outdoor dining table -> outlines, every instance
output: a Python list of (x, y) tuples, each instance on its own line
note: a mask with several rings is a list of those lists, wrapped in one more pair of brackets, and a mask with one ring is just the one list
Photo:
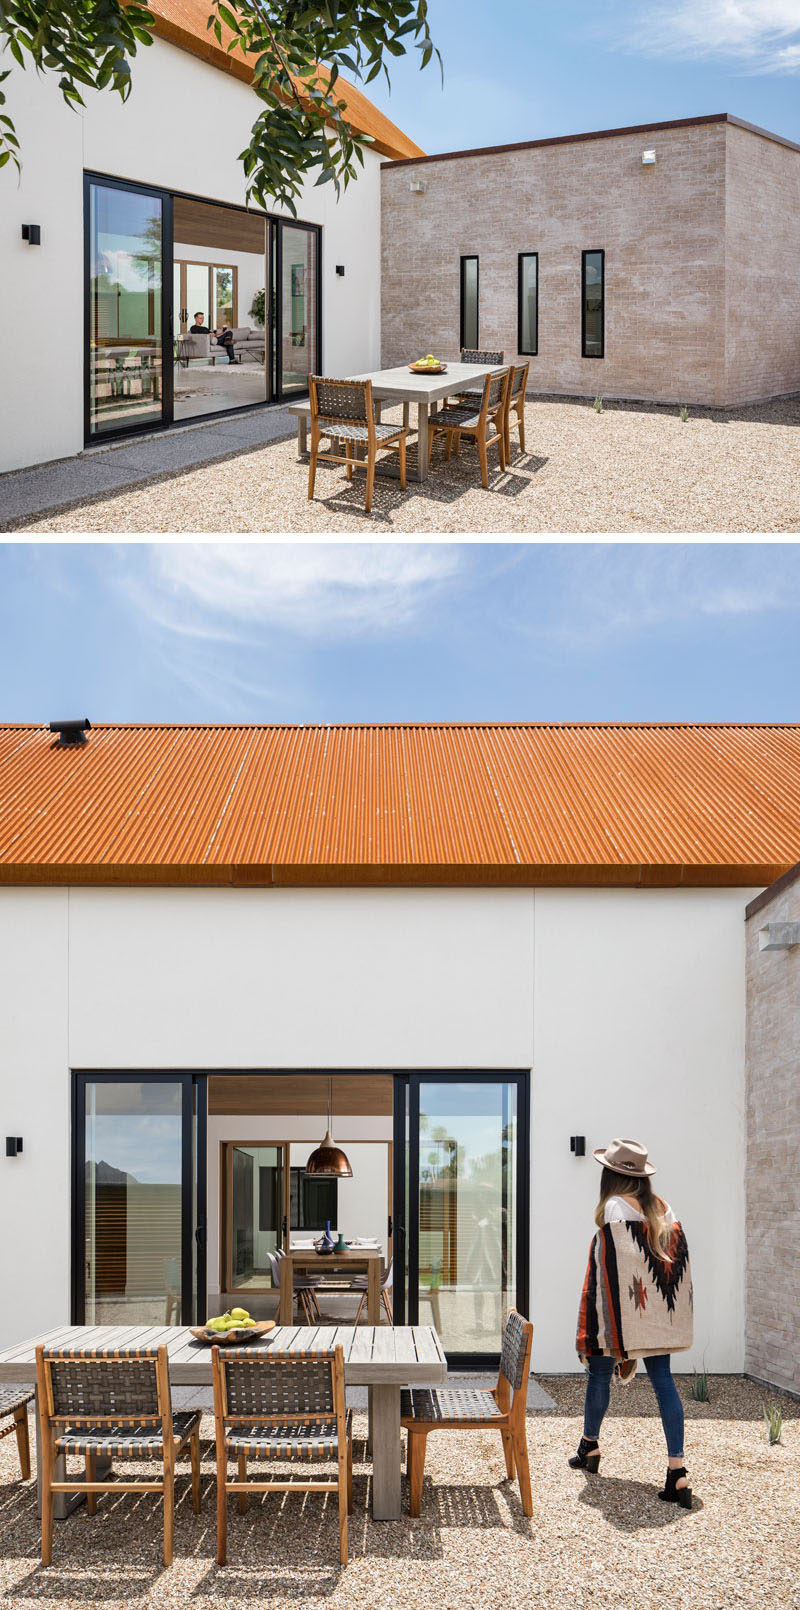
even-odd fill
[[(345, 1385), (369, 1387), (371, 1449), (373, 1464), (372, 1509), (374, 1520), (399, 1520), (401, 1512), (401, 1462), (400, 1395), (403, 1386), (441, 1385), (446, 1380), (447, 1362), (436, 1330), (428, 1326), (278, 1326), (263, 1340), (247, 1344), (254, 1350), (321, 1351), (343, 1346)], [(141, 1326), (72, 1326), (55, 1329), (0, 1352), (0, 1383), (36, 1384), (35, 1355), (36, 1345), (101, 1352), (150, 1349), (167, 1345), (169, 1378), (172, 1386), (210, 1387), (212, 1380), (210, 1347), (196, 1340), (186, 1326), (155, 1327)], [(75, 1505), (65, 1494), (54, 1495), (54, 1518), (63, 1520)], [(36, 1412), (37, 1473), (41, 1472), (40, 1425)], [(63, 1480), (63, 1459), (56, 1460), (55, 1480)]]
[[(412, 373), (407, 365), (343, 377), (353, 380), (371, 380), (373, 399), (379, 403), (403, 403), (403, 423), (408, 425), (410, 404), (417, 404), (417, 479), (424, 482), (428, 473), (428, 423), (431, 411), (441, 402), (465, 389), (482, 387), (487, 375), (501, 372), (504, 366), (480, 365), (448, 361), (446, 373), (428, 375)], [(298, 418), (298, 450), (301, 457), (306, 453), (308, 420), (310, 409), (308, 401), (290, 404), (288, 411)], [(385, 471), (380, 464), (377, 468), (383, 473), (397, 473), (395, 465)]]

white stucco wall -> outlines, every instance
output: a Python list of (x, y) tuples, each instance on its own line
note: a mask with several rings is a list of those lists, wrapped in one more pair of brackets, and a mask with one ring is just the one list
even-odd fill
[[(75, 454), (83, 449), (83, 175), (84, 169), (197, 195), (212, 201), (245, 204), (245, 179), (238, 158), (260, 107), (250, 87), (172, 45), (158, 39), (133, 62), (133, 93), (124, 105), (113, 93), (87, 94), (86, 111), (76, 113), (65, 107), (52, 74), (42, 78), (14, 66), (5, 87), (22, 149), (22, 183), (10, 163), (0, 170), (0, 269), (6, 313), (0, 371), (0, 471)], [(380, 155), (366, 151), (364, 170), (337, 204), (332, 187), (306, 183), (296, 209), (299, 220), (322, 225), (323, 368), (345, 374), (378, 366), (380, 351)], [(33, 248), (21, 240), (22, 223), (40, 223), (43, 244)], [(336, 263), (345, 265), (345, 277), (335, 276)]]
[(0, 1241), (0, 1290), (13, 1296), (0, 1315), (0, 1343), (68, 1318), (69, 1068), (336, 1068), (532, 1068), (531, 1309), (535, 1324), (535, 1369), (572, 1370), (574, 1326), (599, 1177), (595, 1162), (570, 1155), (569, 1135), (585, 1133), (588, 1151), (619, 1133), (643, 1137), (659, 1165), (658, 1183), (684, 1221), (692, 1251), (696, 1289), (696, 1348), (677, 1367), (705, 1360), (710, 1370), (739, 1370), (743, 1362), (744, 907), (755, 891), (405, 890), (78, 890), (0, 892), (0, 1075), (5, 1133), (24, 1134), (24, 1157), (0, 1162), (0, 1223), (19, 1225), (21, 1235)]

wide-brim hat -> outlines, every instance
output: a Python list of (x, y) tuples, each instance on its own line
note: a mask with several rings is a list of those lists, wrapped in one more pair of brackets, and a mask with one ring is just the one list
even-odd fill
[(613, 1139), (607, 1147), (594, 1150), (593, 1156), (601, 1165), (622, 1175), (629, 1175), (633, 1177), (647, 1177), (653, 1175), (657, 1170), (648, 1160), (647, 1148), (635, 1141), (622, 1139)]

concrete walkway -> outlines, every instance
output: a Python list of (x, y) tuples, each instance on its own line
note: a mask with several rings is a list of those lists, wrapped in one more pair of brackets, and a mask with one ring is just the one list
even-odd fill
[(63, 509), (162, 479), (175, 477), (198, 466), (262, 447), (266, 443), (296, 434), (296, 422), (284, 406), (265, 406), (241, 415), (135, 438), (113, 445), (91, 448), (79, 456), (0, 475), (0, 531), (6, 531)]

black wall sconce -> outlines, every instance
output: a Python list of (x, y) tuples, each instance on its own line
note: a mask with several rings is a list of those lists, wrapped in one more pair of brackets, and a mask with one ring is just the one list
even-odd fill
[(22, 1137), (16, 1137), (6, 1136), (6, 1157), (15, 1157), (23, 1152), (23, 1141)]
[(575, 1135), (570, 1137), (570, 1151), (577, 1157), (584, 1157), (586, 1153), (586, 1138), (582, 1135)]
[(26, 224), (21, 226), (22, 238), (30, 244), (35, 245), (41, 244), (41, 226), (34, 224)]
[(335, 269), (336, 275), (340, 277), (344, 277), (345, 273), (345, 266), (342, 264), (337, 264)]

